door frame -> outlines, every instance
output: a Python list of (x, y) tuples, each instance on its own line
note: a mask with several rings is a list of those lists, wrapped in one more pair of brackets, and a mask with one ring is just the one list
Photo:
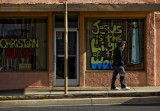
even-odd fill
[[(77, 45), (75, 46), (77, 46), (76, 55), (77, 56), (76, 59), (76, 64), (77, 62), (76, 66), (77, 70), (76, 69), (77, 79), (68, 79), (68, 85), (71, 86), (79, 86), (79, 32), (78, 28), (68, 28), (68, 32), (77, 32), (77, 42), (76, 40)], [(64, 79), (59, 79), (57, 82), (56, 77), (56, 61), (57, 63), (56, 57), (57, 53), (56, 55), (56, 31), (64, 31), (64, 28), (55, 28), (54, 31), (54, 35), (53, 33), (54, 37), (54, 47), (53, 45), (54, 53), (54, 77), (53, 75), (54, 79), (53, 86), (64, 86)]]

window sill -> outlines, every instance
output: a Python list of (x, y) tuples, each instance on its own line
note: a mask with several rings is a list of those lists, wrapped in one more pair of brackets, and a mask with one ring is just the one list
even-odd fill
[[(113, 73), (113, 70), (86, 70), (85, 73)], [(128, 73), (135, 72), (146, 73), (146, 71), (142, 69), (140, 70), (125, 70), (127, 74)]]
[(94, 72), (99, 73), (113, 73), (113, 70), (86, 70), (85, 73), (96, 73)]
[(19, 73), (23, 72), (21, 73), (25, 72), (23, 73), (28, 72), (28, 73), (32, 72), (30, 73), (35, 72), (39, 72), (37, 73), (42, 72), (49, 72), (46, 70), (47, 71), (43, 71), (45, 70), (41, 71), (36, 70), (38, 71), (26, 71), (28, 70), (24, 71), (26, 70), (22, 71), (15, 71), (10, 70), (6, 71), (0, 71), (1, 73), (6, 72), (14, 72), (15, 74), (15, 72)]

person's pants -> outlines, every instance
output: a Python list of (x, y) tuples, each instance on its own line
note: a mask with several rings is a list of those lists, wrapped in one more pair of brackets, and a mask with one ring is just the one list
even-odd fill
[(118, 76), (118, 74), (120, 74), (120, 78), (121, 88), (122, 88), (126, 87), (125, 82), (125, 77), (126, 73), (125, 72), (124, 67), (120, 67), (114, 66), (114, 70), (111, 84), (111, 89), (114, 88), (116, 88), (115, 83)]

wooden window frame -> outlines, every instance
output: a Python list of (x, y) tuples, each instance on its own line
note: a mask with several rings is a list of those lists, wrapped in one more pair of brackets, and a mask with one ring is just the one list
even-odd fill
[[(80, 27), (80, 31), (82, 31), (83, 29), (84, 33), (80, 33), (80, 38), (81, 38), (80, 42), (81, 44), (83, 38), (84, 43), (85, 41), (83, 49), (80, 51), (85, 51), (85, 58), (84, 58), (86, 62), (86, 65), (84, 66), (86, 70), (88, 70), (87, 67), (87, 59), (86, 54), (87, 56), (86, 52), (87, 48), (86, 45), (87, 41), (86, 40), (86, 36), (85, 23), (86, 23), (85, 19), (88, 18), (111, 18), (109, 19), (114, 18), (121, 18), (130, 19), (128, 18), (132, 19), (130, 18), (134, 19), (132, 18), (140, 19), (144, 19), (144, 63), (142, 64), (140, 64), (136, 66), (134, 66), (135, 68), (142, 67), (144, 67), (139, 70), (145, 70), (145, 65), (146, 67), (145, 63), (146, 57), (145, 58), (146, 49), (145, 45), (146, 39), (146, 22), (147, 12), (136, 12), (132, 11), (134, 12), (81, 12), (80, 15), (80, 23), (81, 21)], [(135, 70), (134, 68), (133, 70)], [(138, 70), (137, 68), (136, 70)]]
[[(34, 17), (38, 18), (45, 17), (48, 19), (47, 27), (48, 25), (47, 30), (48, 34), (47, 35), (47, 49), (48, 47), (47, 54), (47, 70), (45, 71), (11, 71), (14, 72), (33, 72), (37, 73), (42, 72), (49, 72), (47, 73), (52, 74), (53, 72), (53, 32), (52, 34), (53, 30), (53, 13), (51, 12), (1, 12), (0, 15), (0, 17), (5, 18), (5, 17), (8, 18), (36, 18)], [(4, 71), (7, 72), (11, 72), (9, 71)]]

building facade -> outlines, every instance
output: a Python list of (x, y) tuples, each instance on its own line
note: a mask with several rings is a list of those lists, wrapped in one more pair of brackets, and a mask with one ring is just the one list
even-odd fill
[[(14, 0), (10, 1), (6, 0), (1, 0), (0, 3), (0, 71), (0, 90), (20, 89), (31, 88), (40, 88), (64, 86), (64, 16), (65, 4), (67, 1), (68, 7), (68, 76), (68, 82), (69, 86), (80, 87), (110, 87), (113, 70), (112, 64), (114, 55), (113, 51), (117, 46), (117, 42), (124, 40), (126, 43), (126, 47), (124, 51), (126, 76), (126, 84), (129, 86), (160, 86), (160, 43), (160, 7), (159, 9), (160, 0), (107, 0), (97, 0), (99, 1), (91, 0), (66, 0), (68, 1), (62, 0), (22, 0)], [(116, 84), (120, 85), (118, 79)]]

